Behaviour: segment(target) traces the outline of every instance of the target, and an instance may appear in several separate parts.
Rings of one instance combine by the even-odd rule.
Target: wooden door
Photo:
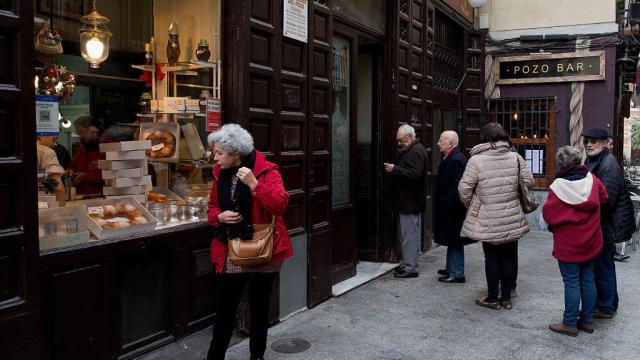
[[[357,82],[356,78],[358,61],[357,54],[358,43],[356,34],[346,27],[342,27],[334,24],[335,31],[332,43],[333,72],[332,99],[333,110],[331,120],[332,138],[331,167],[331,216],[332,264],[331,275],[332,285],[356,275],[357,251],[357,239],[356,235],[357,223],[355,201],[355,143],[357,110]]]
[[[331,58],[332,18],[329,1],[308,1],[308,39],[306,43],[282,36],[283,0],[223,1],[223,55],[225,63],[223,78],[223,121],[236,122],[250,130],[254,137],[255,147],[279,165],[286,188],[290,195],[290,204],[284,218],[291,236],[308,234],[308,305],[312,306],[331,296],[331,235],[330,216],[331,182]]]
[[[33,1],[8,0],[0,2],[0,186],[0,271],[0,350],[2,359],[36,359],[40,357],[41,336],[40,331],[39,247],[38,240],[35,127],[34,73],[33,64]]]
[[[484,56],[485,33],[478,30],[465,29],[464,38],[464,64],[465,74],[462,86],[463,95],[462,99],[463,131],[461,138],[461,147],[468,156],[469,150],[480,142],[480,129],[487,121],[483,115],[485,113],[484,104]]]
[[[382,157],[384,161],[392,161],[396,154],[395,132],[401,124],[409,124],[416,129],[417,136],[421,139],[430,159],[433,147],[431,143],[432,124],[431,115],[432,108],[431,95],[432,79],[431,70],[433,55],[433,20],[435,13],[432,2],[424,0],[389,0],[388,17],[388,36],[385,74],[387,74],[386,85],[386,103],[387,115],[382,127],[380,139]],[[400,255],[397,232],[396,215],[389,206],[390,180],[386,175],[382,178],[381,191],[381,259],[389,261],[397,260]],[[423,245],[424,247],[430,238],[431,221],[429,216],[424,217]],[[431,196],[427,195],[427,216],[430,210]]]

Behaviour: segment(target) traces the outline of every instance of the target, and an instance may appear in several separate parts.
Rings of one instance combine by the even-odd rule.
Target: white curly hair
[[[213,146],[217,142],[223,150],[231,154],[238,154],[242,156],[245,156],[251,153],[254,149],[254,145],[253,138],[248,131],[237,124],[230,123],[223,126],[218,130],[208,135],[207,139],[210,146]]]

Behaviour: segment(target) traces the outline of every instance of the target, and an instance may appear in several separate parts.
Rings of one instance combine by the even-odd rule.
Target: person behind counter
[[[104,154],[99,152],[99,141],[102,131],[102,126],[99,121],[94,121],[88,116],[81,116],[75,120],[74,125],[76,132],[80,138],[81,145],[75,151],[67,170],[72,172],[72,182],[76,189],[76,194],[101,194],[104,183],[102,177],[101,171],[98,167],[98,160],[105,159]]]
[[[57,157],[59,163],[62,167],[66,169],[71,161],[71,157],[69,151],[62,145],[57,142],[58,136],[38,136],[38,144],[46,146],[52,149],[55,153]]]
[[[65,196],[64,185],[62,180],[62,176],[64,173],[64,168],[60,165],[55,153],[51,148],[43,145],[37,144],[37,170],[44,173],[46,179],[55,180],[57,183],[54,189],[56,199],[60,206],[65,206]]]

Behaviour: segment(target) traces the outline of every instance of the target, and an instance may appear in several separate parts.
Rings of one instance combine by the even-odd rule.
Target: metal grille
[[[554,150],[553,142],[554,132],[554,98],[527,98],[525,99],[496,99],[491,101],[491,120],[500,123],[510,137],[511,144],[516,147],[517,151],[526,161],[536,180],[536,186],[543,187],[548,185],[553,176]]]
[[[435,21],[435,39],[433,67],[434,88],[448,92],[455,93],[462,76],[463,60],[463,30],[444,15],[438,12]]]

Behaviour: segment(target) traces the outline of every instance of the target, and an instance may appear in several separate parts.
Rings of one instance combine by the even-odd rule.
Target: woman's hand
[[[237,174],[238,179],[241,181],[251,189],[251,191],[254,191],[258,183],[258,182],[253,173],[252,170],[246,167],[242,167],[238,169]]]
[[[237,212],[226,210],[218,215],[218,222],[225,224],[234,224],[239,222],[242,220],[242,216]]]

